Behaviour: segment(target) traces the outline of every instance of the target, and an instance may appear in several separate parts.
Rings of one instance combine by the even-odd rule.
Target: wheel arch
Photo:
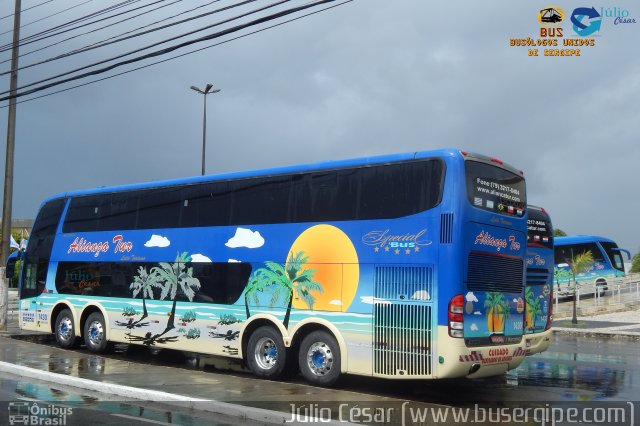
[[[276,329],[283,337],[285,347],[289,347],[290,342],[287,331],[283,324],[274,316],[265,314],[259,314],[251,317],[244,323],[240,331],[240,340],[239,357],[244,359],[248,342],[251,335],[257,328],[264,326],[270,326]]]
[[[76,310],[73,306],[72,303],[67,300],[63,299],[56,302],[54,306],[51,309],[51,313],[49,317],[50,318],[49,322],[49,326],[51,333],[55,333],[55,326],[56,320],[60,312],[64,310],[64,309],[68,309],[71,313],[73,318],[74,324],[78,324],[78,318]]]
[[[110,329],[108,316],[105,309],[101,306],[96,304],[89,304],[84,306],[81,315],[80,314],[79,328],[81,332],[79,336],[84,338],[84,326],[87,319],[92,313],[97,312],[101,313],[104,319],[105,323],[105,338],[109,341],[110,333]]]

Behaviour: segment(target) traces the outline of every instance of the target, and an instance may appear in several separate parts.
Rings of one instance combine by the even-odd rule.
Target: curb
[[[583,336],[592,338],[607,339],[613,339],[640,340],[640,333],[636,334],[631,334],[619,331],[604,332],[592,330],[585,330],[565,328],[552,328],[553,334],[564,334],[578,336]]]
[[[291,418],[290,414],[253,407],[237,405],[213,400],[202,399],[152,390],[95,381],[78,377],[50,372],[0,361],[0,372],[22,377],[35,379],[80,389],[143,401],[176,405],[185,408],[198,410],[254,422],[274,424],[285,424]],[[345,423],[329,422],[327,423],[335,425]],[[309,422],[313,422],[314,418],[309,418]]]

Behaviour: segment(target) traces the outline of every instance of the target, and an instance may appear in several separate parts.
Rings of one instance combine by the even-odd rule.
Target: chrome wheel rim
[[[331,370],[334,362],[331,348],[325,342],[314,342],[309,348],[307,355],[307,360],[308,366],[312,373],[317,376],[324,376]]]
[[[277,363],[278,357],[278,352],[277,347],[275,341],[267,337],[262,337],[257,343],[255,347],[254,353],[254,357],[257,364],[261,369],[265,370],[269,370],[275,367]]]
[[[72,338],[73,334],[73,324],[72,319],[68,317],[64,317],[59,323],[57,333],[59,338],[64,342],[68,342]]]
[[[88,339],[91,345],[96,346],[100,346],[104,338],[104,329],[102,323],[99,321],[94,321],[90,323],[88,330]]]

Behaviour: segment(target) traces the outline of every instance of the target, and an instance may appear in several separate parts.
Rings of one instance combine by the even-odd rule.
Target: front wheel
[[[103,315],[99,312],[95,312],[90,314],[85,323],[83,336],[86,347],[90,350],[97,353],[103,353],[108,351],[111,346],[106,337],[106,327]]]
[[[251,335],[248,342],[246,354],[246,360],[249,367],[255,375],[267,379],[273,380],[279,378],[283,373],[285,368],[287,356],[287,351],[281,336],[279,332],[272,327],[264,326],[255,330]]]
[[[64,309],[57,315],[54,328],[55,338],[58,345],[63,348],[71,348],[77,345],[78,339],[75,327],[75,323],[71,311],[68,309]]]
[[[341,373],[341,360],[340,349],[336,340],[332,335],[324,331],[314,331],[305,337],[301,344],[298,357],[299,363],[299,369],[307,381],[314,385],[329,386],[335,384],[340,377]]]

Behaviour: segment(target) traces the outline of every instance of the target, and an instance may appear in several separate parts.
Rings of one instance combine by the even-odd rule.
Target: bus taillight
[[[455,295],[450,301],[448,307],[448,324],[449,336],[457,338],[464,338],[463,334],[464,326],[463,321],[464,303],[464,299],[463,295]]]

